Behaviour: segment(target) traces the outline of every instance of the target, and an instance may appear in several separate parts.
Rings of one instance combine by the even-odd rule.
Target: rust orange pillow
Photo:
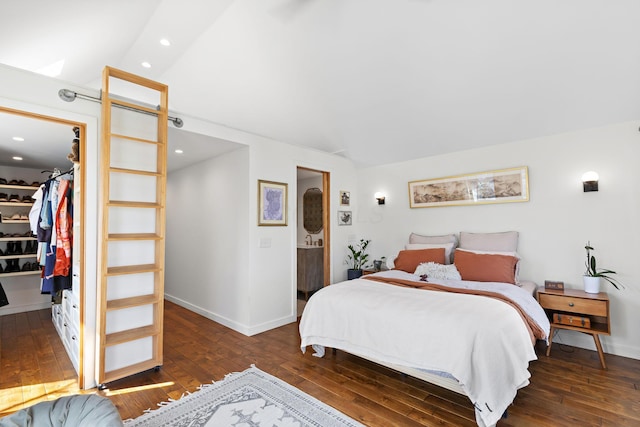
[[[404,250],[400,251],[397,257],[394,261],[394,269],[401,270],[413,274],[420,263],[433,262],[441,264],[445,264],[445,248],[430,248],[432,249],[408,250]]]
[[[480,254],[459,249],[455,251],[454,263],[460,274],[463,280],[486,282],[498,282],[516,284],[516,279],[515,275],[518,258],[513,256],[493,254]]]

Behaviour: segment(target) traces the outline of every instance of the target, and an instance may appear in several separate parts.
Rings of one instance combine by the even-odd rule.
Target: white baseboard
[[[184,300],[165,293],[165,299],[216,322],[245,335],[250,336],[297,321],[296,316],[289,316],[254,326],[248,326],[224,317]]]
[[[51,308],[51,302],[43,302],[43,303],[15,306],[13,307],[10,305],[0,308],[0,316],[5,315],[18,313],[39,310],[44,309]]]

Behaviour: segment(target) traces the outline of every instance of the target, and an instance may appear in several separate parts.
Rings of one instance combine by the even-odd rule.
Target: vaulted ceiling
[[[281,141],[347,156],[360,165],[380,164],[640,119],[640,2],[633,0],[482,0],[174,0],[46,1],[24,0],[3,8],[0,18],[0,62],[34,71],[53,65],[63,65],[59,79],[98,88],[101,70],[106,64],[169,84],[171,109]],[[171,46],[161,46],[160,38],[169,39]],[[143,60],[152,64],[148,70],[140,65]]]

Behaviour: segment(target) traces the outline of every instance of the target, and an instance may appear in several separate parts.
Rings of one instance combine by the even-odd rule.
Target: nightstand
[[[546,355],[549,356],[555,329],[561,329],[572,330],[592,335],[594,340],[602,368],[606,369],[605,358],[599,338],[599,334],[610,335],[609,299],[606,293],[591,294],[579,290],[567,289],[563,291],[549,290],[538,288],[537,295],[538,302],[544,308],[551,323],[550,335]]]

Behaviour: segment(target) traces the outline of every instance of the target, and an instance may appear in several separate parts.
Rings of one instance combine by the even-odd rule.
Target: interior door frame
[[[76,121],[32,112],[5,107],[0,105],[0,113],[6,113],[34,119],[47,121],[66,126],[75,127],[80,128],[79,149],[80,157],[79,176],[75,175],[74,180],[78,179],[80,184],[80,207],[79,211],[74,210],[74,215],[80,215],[80,236],[74,236],[74,244],[81,245],[78,251],[80,258],[79,262],[80,270],[78,273],[79,277],[79,291],[78,300],[82,306],[79,312],[80,317],[79,330],[78,380],[78,386],[81,390],[85,388],[84,362],[85,320],[85,308],[86,303],[85,298],[85,262],[86,258],[85,253],[86,219],[85,215],[86,199],[86,135],[87,127],[86,123]],[[71,136],[69,140],[71,145]]]
[[[326,286],[330,284],[331,280],[330,236],[331,236],[330,230],[331,226],[330,217],[330,195],[331,191],[330,186],[330,172],[302,166],[297,166],[297,170],[306,170],[320,174],[322,178],[322,205],[323,211],[322,215],[323,227],[323,279],[323,286]]]

